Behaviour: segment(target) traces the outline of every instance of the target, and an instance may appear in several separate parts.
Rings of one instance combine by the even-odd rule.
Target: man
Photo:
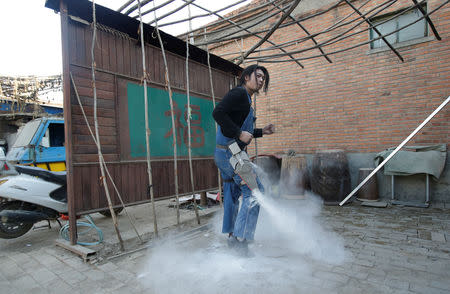
[[[248,248],[247,241],[253,240],[260,207],[251,200],[252,192],[249,187],[245,185],[239,175],[235,174],[229,160],[231,156],[228,146],[231,142],[236,141],[242,150],[246,150],[246,146],[251,142],[252,138],[262,137],[263,134],[268,135],[273,134],[275,130],[274,124],[270,124],[262,129],[254,128],[254,112],[251,106],[251,98],[254,93],[258,93],[261,88],[267,93],[269,82],[269,74],[266,68],[258,65],[252,65],[244,69],[241,75],[239,86],[229,91],[222,100],[215,108],[213,112],[213,116],[219,126],[217,131],[216,140],[215,162],[220,170],[222,178],[224,182],[224,212],[222,232],[228,234],[228,243],[230,247],[235,247],[247,254]],[[238,198],[241,194],[244,195],[240,211]]]

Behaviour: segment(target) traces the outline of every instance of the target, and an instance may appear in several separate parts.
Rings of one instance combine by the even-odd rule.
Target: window
[[[64,124],[60,123],[50,123],[48,128],[49,134],[50,147],[60,147],[64,146]]]
[[[14,147],[23,147],[29,145],[39,127],[42,121],[38,120],[34,120],[26,124],[25,125],[19,132],[16,140],[13,146]]]
[[[43,137],[42,137],[40,145],[44,147],[63,147],[64,145],[64,124],[60,123],[50,123]]]
[[[390,20],[387,19],[392,18],[393,14],[382,16],[370,20],[383,35],[390,33],[423,17],[422,13],[417,7],[404,13]],[[384,38],[391,44],[393,44],[415,39],[426,37],[428,33],[427,23],[425,19],[421,19],[421,20]],[[372,49],[387,46],[385,42],[380,38],[371,42],[369,47]],[[370,39],[372,40],[380,36],[372,29],[370,29]],[[426,11],[426,4],[421,7]],[[394,14],[400,13],[398,11]]]

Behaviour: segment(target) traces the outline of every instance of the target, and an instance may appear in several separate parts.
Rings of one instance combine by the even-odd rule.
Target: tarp
[[[438,144],[440,145],[420,146],[405,146],[392,157],[384,166],[384,175],[399,175],[404,176],[423,173],[432,175],[436,181],[440,176],[445,166],[446,158],[446,144]],[[392,147],[375,155],[375,165],[378,166],[383,160],[389,156],[396,147]]]

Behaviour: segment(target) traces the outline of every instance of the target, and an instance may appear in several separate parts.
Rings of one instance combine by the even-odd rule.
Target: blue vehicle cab
[[[66,171],[65,158],[66,160],[64,141],[64,122],[63,118],[55,117],[45,117],[33,120],[27,123],[19,132],[16,140],[14,144],[7,154],[6,159],[10,164],[15,165],[17,164],[34,166],[53,171]]]

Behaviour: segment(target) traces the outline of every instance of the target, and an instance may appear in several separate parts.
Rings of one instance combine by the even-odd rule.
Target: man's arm
[[[263,135],[263,129],[259,128],[255,128],[253,133],[253,137],[256,138],[262,137]]]
[[[256,138],[261,137],[264,135],[270,135],[274,133],[275,131],[275,126],[272,124],[270,124],[268,125],[261,129],[262,128],[255,128],[254,131],[253,136]]]

